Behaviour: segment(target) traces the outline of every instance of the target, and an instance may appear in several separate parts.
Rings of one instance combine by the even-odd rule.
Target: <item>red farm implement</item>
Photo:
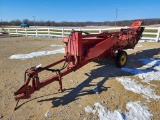
[[[112,59],[110,60],[115,60],[116,66],[119,67],[124,67],[127,61],[127,53],[122,50],[127,49],[134,48],[135,46],[138,42],[141,37],[145,27],[141,27],[143,20],[135,20],[129,28],[124,29],[120,29],[120,31],[116,32],[103,32],[99,34],[91,34],[81,31],[74,31],[68,36],[70,37],[63,37],[62,40],[66,45],[64,58],[58,61],[44,67],[33,67],[25,71],[25,82],[23,86],[16,92],[14,93],[15,97],[15,100],[18,101],[21,99],[26,99],[30,98],[32,94],[36,91],[38,91],[43,87],[55,81],[58,81],[60,86],[60,90],[62,93],[62,77],[68,74],[73,71],[75,71],[90,62],[94,60],[106,58],[106,57]],[[38,74],[45,70],[55,72],[55,75],[44,80],[40,80]],[[54,69],[51,67],[63,62],[65,63],[61,69]]]

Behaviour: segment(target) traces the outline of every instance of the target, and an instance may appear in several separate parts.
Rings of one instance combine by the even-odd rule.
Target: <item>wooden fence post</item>
[[[99,27],[99,33],[103,32],[102,31],[101,27],[100,29]]]
[[[159,26],[157,33],[156,42],[158,42],[160,37],[159,38],[160,34],[160,28]]]
[[[62,28],[62,38],[64,35],[64,28]]]
[[[48,35],[50,39],[50,28],[48,26]]]
[[[18,37],[18,29],[16,27],[16,33]]]
[[[8,26],[8,32],[10,36],[10,30]]]
[[[38,37],[38,31],[36,26],[36,37]]]
[[[27,38],[27,31],[25,26],[25,35]]]

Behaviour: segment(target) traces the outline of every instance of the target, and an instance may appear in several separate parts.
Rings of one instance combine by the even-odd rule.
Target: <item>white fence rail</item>
[[[43,37],[59,37],[68,36],[72,30],[72,28],[61,28],[45,27],[37,27],[33,28],[4,28],[7,32],[8,30],[9,35],[24,36],[33,36],[40,37],[38,36]],[[143,32],[143,36],[141,40],[148,41],[153,41],[158,42],[160,39],[160,27],[145,27],[145,31]],[[93,34],[100,33],[106,31],[113,31],[120,30],[122,28],[127,28],[125,27],[116,27],[111,28],[92,28],[94,29],[90,28],[91,29],[85,28],[74,28],[74,30],[79,31],[85,31]]]

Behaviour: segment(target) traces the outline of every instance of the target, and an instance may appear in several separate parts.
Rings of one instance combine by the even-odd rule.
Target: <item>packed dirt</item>
[[[135,80],[141,83],[140,79],[132,74],[121,70],[121,69],[116,67],[114,61],[103,60],[99,60],[91,62],[85,66],[76,71],[69,74],[63,77],[63,86],[64,92],[58,92],[59,86],[58,82],[54,82],[47,86],[43,88],[39,91],[32,94],[31,98],[26,100],[19,100],[18,107],[14,112],[14,108],[17,102],[14,99],[14,93],[23,85],[24,81],[24,71],[28,68],[41,64],[42,64],[42,68],[47,65],[63,58],[63,54],[57,54],[37,57],[23,60],[17,59],[10,59],[9,56],[17,54],[23,54],[47,50],[52,50],[62,48],[65,46],[61,41],[61,39],[42,38],[22,37],[9,37],[7,38],[0,38],[0,119],[5,120],[40,120],[44,119],[65,120],[74,120],[95,119],[95,120],[99,119],[98,115],[94,115],[90,113],[86,113],[84,109],[88,106],[92,106],[94,103],[99,102],[109,110],[113,111],[119,109],[124,112],[126,108],[126,104],[130,101],[140,101],[145,104],[153,115],[151,118],[154,120],[159,120],[160,116],[160,100],[156,100],[152,99],[148,102],[139,94],[127,90],[115,79],[118,77],[126,76]],[[153,43],[141,42],[137,44],[134,50],[127,50],[128,56],[128,61],[125,67],[134,68],[140,68],[143,64],[137,59],[146,58],[156,58],[160,59],[160,43]],[[160,96],[160,81],[153,81],[152,84],[156,85],[155,93]],[[39,76],[42,80],[53,74],[52,72],[46,72],[46,71]],[[96,88],[97,86],[99,90],[99,94],[94,93],[92,89]],[[60,46],[50,47],[51,43],[52,44],[64,45]],[[45,115],[47,112],[50,113],[46,118]],[[57,68],[62,66],[60,64]]]

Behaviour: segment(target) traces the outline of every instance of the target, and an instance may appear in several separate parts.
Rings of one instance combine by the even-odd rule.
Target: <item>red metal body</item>
[[[125,29],[121,29],[121,30],[117,32],[113,32],[109,33],[110,32],[105,32],[98,34],[86,34],[85,32],[79,31],[73,31],[70,35],[69,37],[65,37],[61,40],[66,44],[65,50],[65,54],[64,59],[60,60],[45,67],[38,67],[40,68],[33,67],[29,69],[25,72],[25,82],[23,86],[16,92],[14,93],[15,97],[15,100],[23,99],[27,99],[31,97],[29,96],[36,91],[38,91],[43,87],[49,84],[54,81],[58,81],[60,86],[60,91],[62,91],[62,77],[73,71],[77,70],[91,61],[98,59],[109,57],[112,60],[116,59],[115,58],[115,53],[124,49],[133,48],[137,43],[141,37],[144,27],[141,27],[143,20],[135,20],[129,28]],[[51,71],[56,73],[55,75],[47,79],[43,80],[40,81],[38,75],[38,74],[43,71],[46,70]],[[53,67],[58,64],[64,62],[65,62],[63,67],[60,69],[51,69],[51,67]],[[32,81],[32,85],[29,85],[30,81]]]

